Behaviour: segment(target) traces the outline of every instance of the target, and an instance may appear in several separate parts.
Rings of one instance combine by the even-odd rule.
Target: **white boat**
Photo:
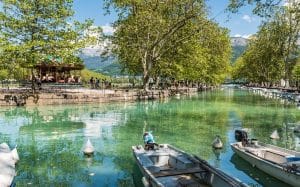
[[[6,143],[2,143],[1,145],[0,143],[0,186],[2,187],[6,187],[11,186],[11,185],[16,174],[15,169],[15,165],[19,159],[18,152],[17,154],[17,149],[15,148],[11,151],[9,147]]]
[[[249,143],[241,142],[232,143],[231,146],[232,150],[238,155],[251,164],[256,167],[270,175],[286,183],[296,187],[300,187],[300,153],[295,151],[289,150],[275,146],[267,144],[262,143],[257,141],[254,141]]]
[[[166,144],[161,144],[153,150],[145,150],[142,145],[132,147],[133,153],[139,167],[141,171],[144,176],[142,180],[145,186],[158,187],[189,186],[206,187],[210,186],[215,187],[243,187],[247,185],[228,175],[223,172],[222,171],[211,166],[205,161],[195,156],[190,155],[170,145]]]

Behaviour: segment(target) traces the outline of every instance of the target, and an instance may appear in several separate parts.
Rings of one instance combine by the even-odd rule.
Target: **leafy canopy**
[[[131,74],[143,74],[144,89],[147,89],[150,78],[165,77],[181,79],[182,78],[190,80],[207,80],[210,82],[216,82],[217,77],[211,76],[220,73],[219,68],[224,70],[223,66],[227,63],[227,52],[231,50],[225,42],[225,51],[218,50],[223,41],[228,41],[227,33],[224,29],[220,29],[216,24],[207,19],[205,2],[202,0],[163,0],[159,1],[155,0],[143,1],[136,0],[132,1],[109,0],[111,1],[106,1],[107,5],[115,8],[119,13],[119,18],[115,23],[116,32],[112,38],[114,46],[113,52],[117,57],[120,62]],[[218,68],[207,69],[213,66]],[[211,72],[213,74],[208,76]]]

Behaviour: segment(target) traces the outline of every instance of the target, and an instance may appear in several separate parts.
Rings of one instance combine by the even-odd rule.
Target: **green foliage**
[[[231,64],[234,65],[234,64],[239,57],[243,54],[247,47],[248,46],[233,46],[232,49],[232,53]]]
[[[200,82],[214,85],[223,82],[228,72],[229,68],[229,62],[231,51],[231,47],[230,40],[228,36],[228,30],[218,27],[218,25],[212,22],[208,22],[203,29],[203,33],[192,38],[190,42],[185,44],[177,51],[178,57],[176,60],[175,66],[173,74],[176,79],[181,79]],[[160,71],[165,71],[171,68],[165,67]],[[173,64],[169,64],[170,67]],[[200,38],[201,42],[198,41]]]
[[[19,80],[23,80],[29,77],[30,77],[30,73],[26,70],[28,69],[23,68],[18,65],[13,66],[15,67],[9,66],[8,66],[5,68],[1,68],[0,71],[0,80],[11,79]]]
[[[293,78],[298,81],[300,80],[300,64],[299,63],[295,66],[294,67],[294,68],[292,72]]]
[[[9,72],[6,70],[0,70],[0,80],[3,80],[9,78]]]
[[[285,2],[285,0],[231,0],[229,1],[228,10],[235,13],[239,11],[240,8],[249,4],[252,5],[254,5],[253,13],[260,16],[265,17],[269,17],[275,13],[282,5],[280,4]]]
[[[104,80],[103,79],[109,80],[111,78],[100,73],[98,73],[94,71],[86,69],[83,69],[80,73],[81,77],[83,82],[89,82],[90,78],[92,77],[100,79]]]
[[[89,30],[89,32],[100,32],[99,28],[91,27],[93,21],[89,20],[84,23],[80,23],[71,19],[74,13],[72,9],[73,1],[71,0],[30,0],[26,1],[20,0],[2,0],[2,8],[0,14],[0,23],[1,27],[0,36],[0,58],[2,66],[14,66],[14,64],[18,64],[24,67],[32,68],[37,64],[47,59],[49,55],[56,59],[61,59],[65,63],[77,63],[78,59],[75,55],[79,49],[85,46],[86,44],[94,42],[97,39],[93,37],[87,37],[85,31]]]
[[[114,63],[116,62],[112,63],[109,65],[102,68],[97,71],[100,72],[106,75],[111,76],[126,74],[127,73],[123,73],[122,70],[122,69],[119,63]]]
[[[251,40],[249,46],[246,51],[237,61],[234,68],[233,78],[238,79],[246,78],[249,81],[258,83],[265,82],[270,82],[279,80],[282,77],[284,64],[283,59],[278,42],[278,35],[270,34],[280,30],[277,29],[283,29],[282,27],[278,28],[275,26],[278,26],[273,23],[269,23],[262,26],[259,31],[255,38]]]
[[[120,12],[118,21],[115,22],[116,33],[112,38],[114,46],[113,52],[117,57],[120,62],[129,73],[134,75],[143,74],[143,79],[144,89],[148,89],[148,86],[150,78],[164,77],[171,78],[204,81],[208,83],[219,83],[223,77],[227,70],[228,59],[230,52],[229,40],[227,31],[219,28],[216,24],[210,21],[206,17],[206,8],[204,0],[191,0],[172,1],[168,0],[158,1],[142,1],[138,0],[130,1],[106,0],[107,6],[112,6]],[[222,42],[225,42],[224,46]]]
[[[297,14],[294,14],[291,8],[286,8],[279,11],[270,19],[266,22],[262,24],[259,31],[253,40],[251,41],[249,46],[246,51],[238,61],[234,69],[233,76],[235,78],[245,78],[249,81],[258,83],[265,82],[272,82],[277,81],[282,78],[287,79],[285,80],[291,79],[291,72],[296,62],[297,56],[298,58],[299,47],[297,43],[300,26],[300,21],[299,16],[297,19]]]

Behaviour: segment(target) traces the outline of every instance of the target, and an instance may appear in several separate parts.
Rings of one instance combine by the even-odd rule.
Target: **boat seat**
[[[169,156],[169,153],[163,152],[156,152],[158,153],[146,154],[146,156]]]
[[[197,173],[206,172],[208,171],[201,168],[187,168],[189,169],[177,170],[171,170],[161,171],[157,173],[153,173],[154,177],[160,177],[173,176],[177,175],[192,174]]]
[[[264,156],[266,155],[264,155],[267,150],[268,149],[260,148],[246,147],[243,149],[247,152],[262,158],[266,157]]]
[[[188,164],[186,163],[191,163],[193,162],[186,157],[187,156],[182,155],[178,155],[170,154],[170,156],[183,163]]]
[[[274,163],[281,164],[286,162],[286,160],[285,155],[282,154],[278,152],[272,151],[267,150],[264,155],[264,159],[265,159]]]
[[[138,157],[142,165],[142,166],[146,167],[153,166],[154,165],[152,161],[149,157],[142,155],[141,155]]]
[[[190,168],[194,166],[194,163],[185,156],[183,155],[178,155],[170,154],[169,165],[173,167],[173,168],[182,169]]]

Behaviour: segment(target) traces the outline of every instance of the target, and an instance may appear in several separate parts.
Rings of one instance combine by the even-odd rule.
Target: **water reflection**
[[[282,187],[287,187],[290,186],[286,184],[277,180],[277,179],[273,177],[268,175],[262,171],[256,168],[257,167],[252,167],[251,164],[244,160],[239,157],[238,155],[234,154],[233,154],[230,160],[234,165],[236,169],[240,171],[245,173],[253,179],[256,181],[254,182],[248,182],[248,185],[263,186]]]
[[[221,154],[221,149],[215,149],[213,148],[212,150],[215,156],[213,167],[214,166],[218,168],[220,168]]]
[[[299,150],[299,136],[292,131],[286,124],[300,121],[299,111],[292,105],[281,105],[279,101],[269,99],[243,91],[225,89],[221,91],[204,92],[194,96],[181,96],[180,99],[172,98],[167,100],[130,103],[91,105],[55,106],[16,108],[1,108],[0,115],[0,142],[8,142],[11,147],[18,144],[21,159],[17,167],[17,176],[15,180],[18,186],[25,186],[29,184],[36,186],[141,186],[141,174],[132,156],[131,145],[142,144],[142,135],[145,130],[152,130],[157,143],[168,143],[208,160],[213,165],[238,178],[247,183],[264,185],[265,184],[282,184],[275,179],[269,181],[257,180],[253,173],[257,172],[250,164],[240,164],[239,158],[232,158],[233,153],[229,145],[234,139],[233,133],[235,128],[246,128],[251,129],[251,136],[267,143],[272,143],[269,137],[273,130],[278,129],[281,139],[273,144],[280,146]],[[95,153],[93,157],[85,157],[81,151],[82,146],[86,141],[89,137],[95,148]],[[212,150],[211,143],[216,135],[220,135],[225,147],[221,150]],[[265,179],[269,175],[261,174]]]

